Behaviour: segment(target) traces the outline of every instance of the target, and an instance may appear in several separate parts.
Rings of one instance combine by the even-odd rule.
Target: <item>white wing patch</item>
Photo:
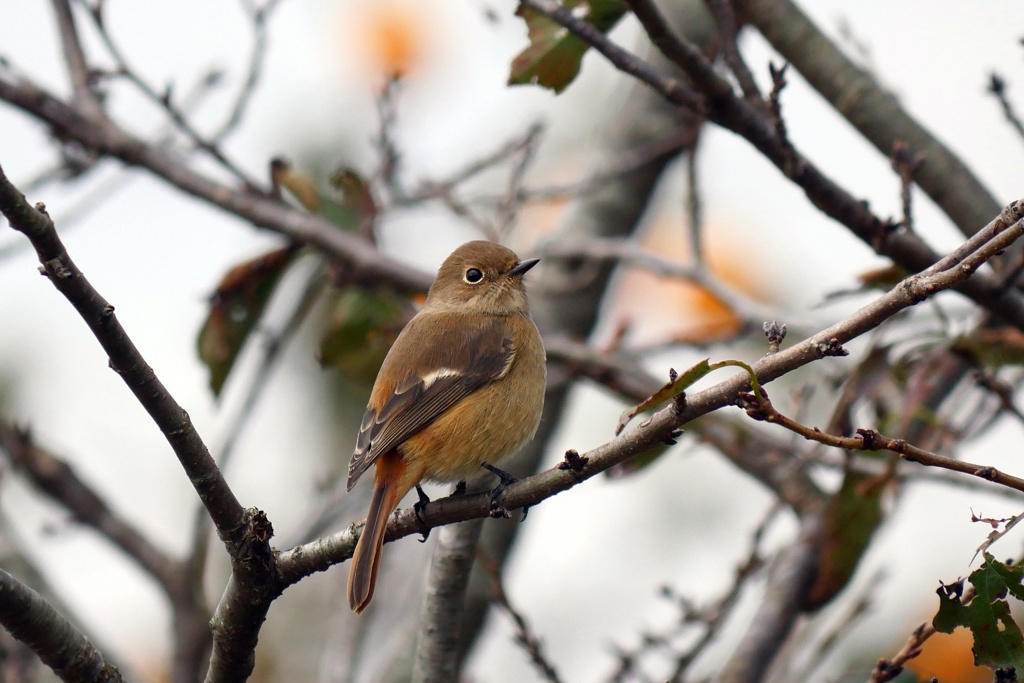
[[[444,377],[461,376],[464,372],[450,368],[440,368],[424,375],[420,379],[424,390],[428,388],[439,379]]]

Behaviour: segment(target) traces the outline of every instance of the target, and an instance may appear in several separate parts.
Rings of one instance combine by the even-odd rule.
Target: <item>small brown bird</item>
[[[348,582],[349,603],[356,613],[362,612],[373,597],[387,521],[403,497],[423,480],[444,483],[461,481],[509,456],[531,439],[538,426],[543,406],[546,376],[545,353],[539,333],[530,316],[522,277],[539,259],[519,260],[513,251],[492,242],[474,241],[460,246],[443,262],[423,308],[401,332],[382,365],[368,403],[349,468],[347,487],[349,492],[368,467],[375,465],[372,496],[365,527],[354,551]]]

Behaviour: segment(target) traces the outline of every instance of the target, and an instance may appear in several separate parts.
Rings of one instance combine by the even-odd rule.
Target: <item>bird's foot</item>
[[[431,529],[422,518],[422,512],[426,505],[432,501],[428,497],[419,485],[416,485],[416,489],[419,500],[414,504],[413,508],[419,527],[419,532],[422,536],[419,542],[424,543],[428,539]]]
[[[517,481],[517,478],[505,471],[484,462],[482,466],[499,478],[499,483],[491,492],[489,506],[489,513],[491,517],[498,518],[511,518],[510,511],[499,503],[498,499],[505,488]],[[523,520],[525,520],[528,510],[528,506],[523,506]]]

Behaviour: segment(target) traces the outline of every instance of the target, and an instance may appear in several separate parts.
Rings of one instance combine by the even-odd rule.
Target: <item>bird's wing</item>
[[[489,319],[483,324],[468,325],[457,320],[445,321],[440,317],[460,315],[446,313],[413,319],[397,339],[380,372],[358,434],[355,451],[350,462],[347,485],[349,491],[365,470],[382,454],[388,452],[430,424],[443,413],[471,393],[506,374],[514,361],[516,350],[505,322],[499,318]],[[438,341],[436,334],[438,328],[460,330]],[[382,378],[400,377],[390,389]],[[381,391],[386,394],[382,399],[374,400]],[[404,358],[408,367],[399,366]],[[416,362],[408,363],[408,358],[415,358]]]

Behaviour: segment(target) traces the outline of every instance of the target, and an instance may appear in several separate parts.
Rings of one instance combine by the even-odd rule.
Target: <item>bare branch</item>
[[[80,40],[69,0],[51,0],[56,16],[64,55],[72,85],[73,99],[76,104],[86,115],[97,118],[103,115],[102,104],[94,88],[95,84],[94,75],[88,65]]]
[[[992,73],[990,77],[988,92],[996,97],[1007,121],[1023,140],[1024,138],[1024,122],[1022,122],[1008,96],[1006,91],[1007,87],[1005,80],[996,73]]]
[[[255,180],[251,178],[235,164],[225,156],[216,141],[204,138],[192,125],[188,118],[172,101],[172,92],[169,86],[163,93],[159,92],[128,64],[127,59],[111,36],[102,20],[99,6],[93,6],[82,2],[92,18],[98,33],[105,46],[118,65],[118,72],[136,86],[139,91],[164,111],[179,130],[186,135],[195,146],[208,154],[244,185],[251,188],[259,187]]]
[[[24,234],[33,244],[46,277],[76,309],[109,356],[110,365],[120,376],[163,433],[175,453],[225,542],[230,545],[241,536],[244,511],[225,481],[186,412],[173,398],[154,373],[117,320],[113,307],[101,297],[70,258],[42,204],[32,207],[25,198],[10,182],[0,167],[0,210],[8,219],[14,229]]]
[[[543,651],[543,644],[539,637],[534,633],[524,615],[512,605],[505,590],[501,574],[501,567],[495,560],[484,552],[479,552],[478,557],[484,570],[490,578],[495,601],[499,606],[512,620],[515,630],[515,642],[525,649],[533,665],[544,680],[550,683],[560,683],[560,678],[554,666]]]
[[[723,666],[715,683],[752,683],[762,680],[779,649],[780,645],[788,636],[801,612],[801,603],[818,569],[818,540],[823,521],[821,513],[803,517],[798,538],[789,546],[783,549],[773,561],[762,601],[741,641]]]
[[[707,0],[707,4],[718,25],[723,44],[722,51],[724,61],[736,78],[745,98],[754,106],[763,106],[764,102],[754,77],[739,51],[737,43],[737,20],[731,0]]]
[[[261,227],[280,233],[299,243],[318,247],[347,267],[353,282],[386,282],[404,291],[421,292],[429,288],[432,279],[425,273],[383,256],[368,242],[344,231],[325,219],[287,205],[271,197],[227,186],[212,180],[186,165],[176,154],[162,146],[152,145],[132,136],[108,120],[100,125],[45,91],[0,65],[0,98],[14,104],[53,128],[59,137],[68,137],[79,141],[82,145],[118,159],[129,165],[142,167],[189,195],[197,197]]]
[[[815,206],[850,229],[855,235],[882,255],[888,256],[912,272],[924,270],[938,260],[938,255],[914,233],[894,231],[891,224],[874,216],[865,204],[852,196],[779,137],[769,119],[733,93],[731,85],[715,69],[712,63],[694,46],[678,38],[650,0],[631,0],[630,5],[652,40],[666,56],[683,69],[702,95],[696,95],[689,89],[682,91],[678,82],[665,76],[638,58],[613,43],[584,20],[577,18],[553,0],[523,0],[523,4],[549,17],[574,33],[603,54],[616,68],[637,77],[670,101],[705,113],[711,121],[742,136],[804,191]],[[1024,299],[1014,294],[997,293],[997,287],[991,278],[974,279],[958,289],[984,307],[1010,320],[1018,327],[1024,327]]]
[[[0,623],[16,638],[27,645],[66,683],[120,683],[124,680],[117,668],[106,662],[103,656],[83,634],[32,589],[26,586],[0,568]]]
[[[658,256],[638,246],[631,240],[620,238],[598,238],[572,244],[556,243],[543,248],[540,255],[565,259],[588,259],[641,268],[656,275],[679,278],[701,286],[749,324],[754,324],[770,316],[768,312],[715,276],[699,263],[685,264]]]
[[[965,236],[971,234],[999,210],[999,203],[961,160],[901,107],[896,97],[883,89],[870,74],[860,69],[841,53],[791,0],[733,0],[736,9],[743,19],[758,30],[787,61],[793,65],[822,96],[884,155],[888,156],[896,140],[902,140],[928,160],[915,180],[925,192],[959,228]]]
[[[120,549],[161,585],[165,592],[172,597],[179,591],[182,567],[174,558],[150,542],[140,530],[111,509],[95,491],[79,478],[75,471],[64,461],[36,445],[27,430],[19,430],[5,420],[0,419],[0,447],[7,452],[13,464],[26,475],[30,482],[53,500],[67,509],[77,521],[94,529]]]
[[[460,625],[470,573],[477,553],[477,545],[483,526],[483,518],[441,528],[432,558],[423,608],[420,616],[412,683],[447,683],[458,679],[458,659]]]
[[[1009,488],[1024,492],[1024,479],[1006,474],[992,467],[979,465],[933,453],[913,445],[904,440],[885,436],[873,430],[857,429],[855,436],[845,437],[825,433],[815,428],[808,427],[778,412],[768,399],[760,400],[752,394],[744,394],[739,404],[755,419],[779,425],[809,440],[845,450],[863,450],[868,451],[887,450],[897,453],[905,460],[975,476]]]
[[[240,123],[254,92],[262,72],[266,51],[268,21],[279,3],[279,0],[266,0],[262,6],[255,7],[246,2],[252,23],[253,35],[253,45],[246,76],[225,121],[210,138],[211,144],[218,145],[232,133]]]

